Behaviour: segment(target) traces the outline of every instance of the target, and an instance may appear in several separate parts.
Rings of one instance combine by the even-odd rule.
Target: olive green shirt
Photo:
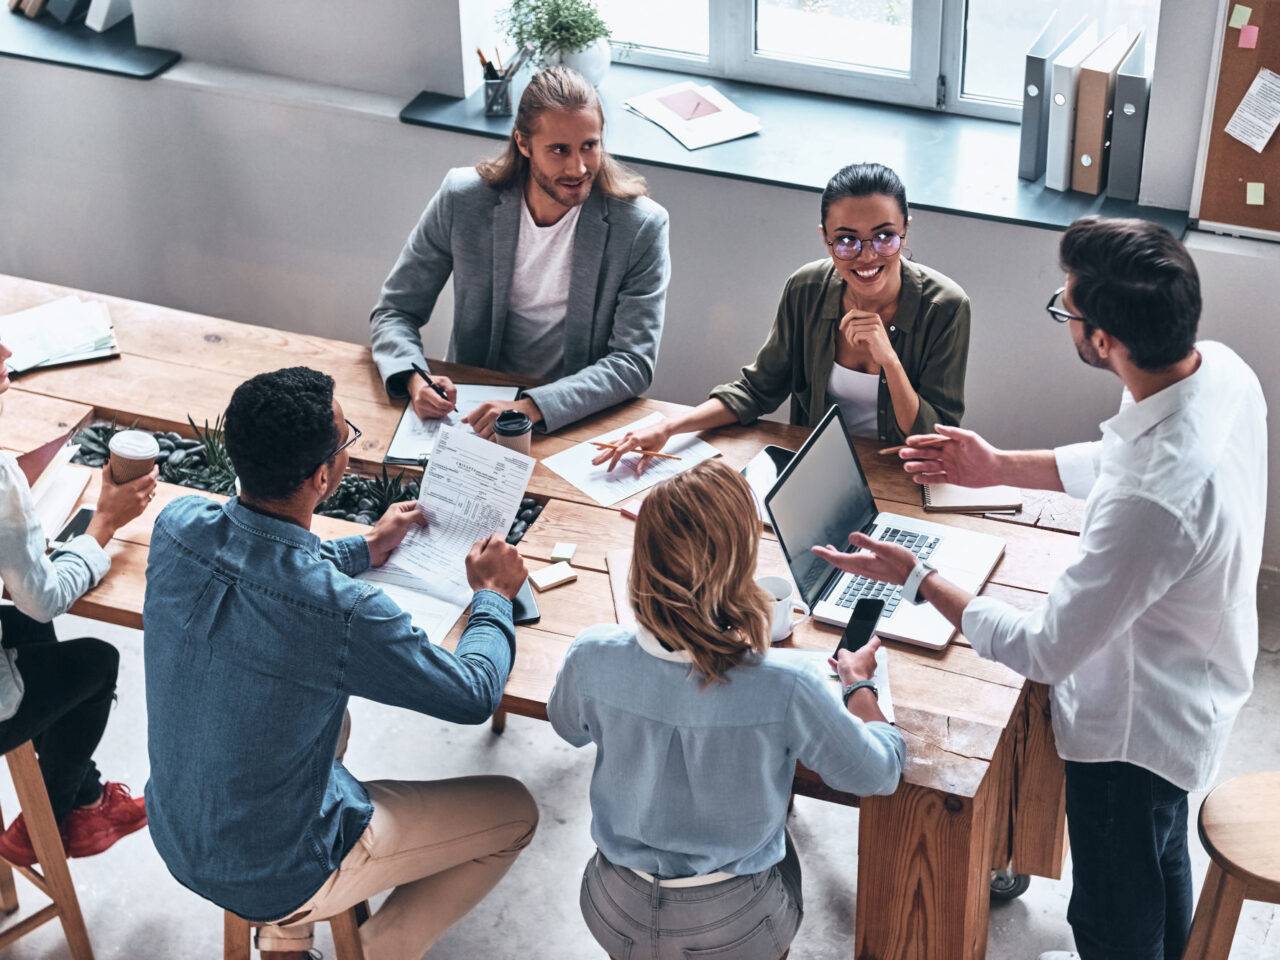
[[[722,402],[746,425],[777,409],[790,395],[792,424],[815,426],[829,406],[828,385],[833,364],[845,284],[827,258],[801,267],[787,280],[771,333],[752,364],[743,368],[740,378],[712,389],[710,396]],[[886,332],[919,399],[919,411],[910,433],[930,432],[937,424],[958,425],[964,412],[964,386],[970,331],[970,303],[964,291],[945,275],[916,263],[902,259],[902,285],[896,313]],[[897,424],[885,375],[881,373],[878,394],[878,432],[881,443],[901,443],[906,437]]]

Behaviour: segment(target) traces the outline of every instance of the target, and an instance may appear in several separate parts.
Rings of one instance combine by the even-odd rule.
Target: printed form
[[[536,462],[532,458],[476,436],[464,428],[443,427],[422,481],[419,508],[427,517],[427,526],[413,528],[383,566],[371,569],[360,577],[380,585],[436,643],[445,637],[471,601],[472,593],[466,577],[465,558],[476,541],[495,534],[504,538],[517,513]]]
[[[388,449],[385,460],[394,463],[418,464],[422,459],[431,457],[443,427],[457,427],[465,431],[471,429],[461,420],[482,403],[490,400],[507,401],[516,399],[518,388],[477,384],[457,384],[456,409],[442,418],[423,420],[415,414],[411,404],[407,404]]]

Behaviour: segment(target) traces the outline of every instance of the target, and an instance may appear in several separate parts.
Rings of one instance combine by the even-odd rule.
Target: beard
[[[557,184],[554,179],[543,172],[532,160],[529,164],[530,174],[539,188],[557,203],[567,208],[571,208],[581,204],[590,196],[590,189],[586,190],[580,199]],[[589,189],[595,177],[594,171],[588,171],[586,175],[586,185]]]

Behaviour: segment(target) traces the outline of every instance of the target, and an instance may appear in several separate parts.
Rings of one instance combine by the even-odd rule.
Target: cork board
[[[1280,73],[1280,0],[1242,0],[1251,11],[1247,23],[1257,28],[1256,48],[1240,47],[1242,30],[1229,24],[1239,0],[1215,0],[1219,5],[1216,85],[1212,74],[1207,106],[1211,109],[1202,140],[1197,186],[1198,202],[1191,211],[1204,229],[1280,240],[1280,130],[1273,136],[1261,153],[1224,132],[1226,126],[1262,67]],[[1263,183],[1264,204],[1248,205],[1249,184]]]

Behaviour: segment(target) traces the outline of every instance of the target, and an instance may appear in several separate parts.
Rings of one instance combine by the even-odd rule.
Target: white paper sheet
[[[652,425],[662,418],[657,413],[599,436],[542,460],[543,464],[604,506],[613,505],[718,455],[720,451],[691,433],[674,436],[663,448],[661,452],[678,456],[679,460],[655,459],[647,463],[641,472],[636,469],[641,459],[638,454],[627,454],[610,473],[606,464],[595,466],[590,462],[603,451],[593,446],[593,442],[610,442],[621,438],[629,431]]]
[[[432,455],[441,429],[447,426],[470,430],[461,420],[482,403],[491,400],[508,401],[516,399],[519,388],[476,384],[457,384],[456,410],[439,419],[422,420],[413,411],[411,405],[407,405],[387,451],[386,459],[395,462],[415,463]]]
[[[110,356],[118,352],[109,313],[105,305],[97,301],[83,302],[72,294],[62,298],[0,318],[0,339],[13,353],[7,364],[11,371],[20,372],[40,366],[100,356]]]
[[[768,655],[772,657],[795,658],[803,661],[807,668],[820,674],[834,694],[838,699],[842,687],[838,677],[828,664],[829,654],[822,651],[805,649],[787,648],[773,648]],[[895,717],[888,665],[888,650],[882,646],[876,652],[876,670],[872,679],[876,683],[879,708],[889,722],[894,723]]]
[[[1254,79],[1244,97],[1225,128],[1226,133],[1260,153],[1262,152],[1280,124],[1280,75],[1263,67]]]
[[[758,117],[739,108],[711,85],[685,81],[625,100],[624,107],[657,124],[670,133],[688,149],[692,150],[754,134],[762,128]],[[662,101],[690,92],[713,105],[714,111],[697,116],[692,119],[686,119]]]
[[[471,601],[472,591],[466,579],[465,557],[476,541],[494,534],[505,535],[515,517],[536,462],[528,456],[474,436],[466,428],[443,427],[422,481],[419,507],[427,517],[427,527],[413,528],[383,566],[365,573],[364,578],[378,583],[412,615],[415,623],[437,642],[443,638]]]

